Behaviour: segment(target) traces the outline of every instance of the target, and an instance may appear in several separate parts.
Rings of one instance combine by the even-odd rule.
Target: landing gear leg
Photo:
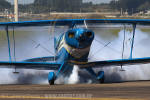
[[[48,81],[50,85],[54,85],[55,77],[55,73],[53,72],[49,72],[48,77]]]
[[[87,68],[86,70],[94,77],[100,82],[98,83],[104,83],[105,78],[104,73],[104,71],[99,71],[97,75],[92,68]]]
[[[57,73],[56,72],[56,76],[54,72],[49,72],[48,77],[48,81],[50,85],[54,85],[54,83],[55,81],[62,69],[64,64],[62,64],[59,69]]]

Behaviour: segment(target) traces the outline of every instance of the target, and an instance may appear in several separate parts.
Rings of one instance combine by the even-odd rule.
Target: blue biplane
[[[78,65],[81,69],[85,69],[96,79],[101,83],[104,83],[104,71],[99,71],[98,73],[94,72],[93,68],[107,67],[112,66],[119,66],[126,65],[141,64],[150,63],[150,57],[140,58],[132,58],[132,53],[134,44],[134,40],[136,25],[148,25],[150,24],[150,20],[136,19],[66,19],[60,20],[62,19],[58,20],[49,20],[33,21],[13,22],[2,22],[1,21],[0,26],[4,26],[6,27],[6,31],[8,43],[8,48],[10,61],[2,61],[1,60],[0,65],[5,65],[2,67],[8,68],[12,68],[12,66],[15,66],[15,68],[32,69],[43,70],[56,70],[56,74],[55,72],[50,72],[48,76],[48,80],[50,85],[53,85],[55,80],[63,73],[67,73],[72,70],[74,65]],[[68,31],[60,35],[59,39],[54,38],[54,45],[56,56],[54,57],[49,57],[51,56],[45,57],[41,57],[37,58],[27,59],[21,62],[15,62],[11,60],[10,47],[10,42],[8,33],[9,27],[16,26],[43,26],[52,25],[54,24],[57,26],[63,26],[65,25],[69,27]],[[86,23],[85,22],[89,24],[101,24],[105,23],[118,24],[129,24],[133,25],[133,35],[132,40],[131,51],[129,59],[125,59],[109,60],[102,61],[88,62],[88,57],[91,45],[94,38],[94,33],[93,31],[86,28],[77,28],[74,26],[79,25],[83,25]]]

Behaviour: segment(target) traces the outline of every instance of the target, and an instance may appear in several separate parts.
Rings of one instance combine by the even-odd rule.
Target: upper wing
[[[5,62],[0,62],[0,66],[1,64],[0,68],[16,68],[23,69],[21,68],[26,69],[31,69],[46,70],[56,70],[62,65],[58,63],[41,62],[9,62],[3,61]]]
[[[150,19],[60,19],[58,20],[41,20],[29,21],[13,22],[0,22],[0,26],[46,26],[50,25],[61,26],[69,26],[71,27],[76,24],[84,24],[85,21],[90,24],[107,23],[119,23],[123,24],[121,23],[132,24],[140,24],[144,25],[146,24],[150,24]]]
[[[144,58],[140,58],[126,59],[111,60],[100,61],[92,62],[80,62],[70,61],[71,64],[79,65],[81,68],[93,67],[97,68],[104,67],[110,67],[115,66],[128,65],[143,64],[145,64],[150,63],[150,57],[146,57]]]

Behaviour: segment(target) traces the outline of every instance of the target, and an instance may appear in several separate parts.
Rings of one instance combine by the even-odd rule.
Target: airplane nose
[[[79,42],[83,42],[86,41],[86,40],[91,38],[93,34],[92,32],[85,32],[78,37]]]
[[[81,42],[84,42],[86,39],[84,35],[82,35],[84,34],[80,35],[78,39],[80,43]]]
[[[72,29],[66,32],[65,36],[65,40],[67,44],[73,47],[80,48],[84,48],[90,46],[94,38],[94,32],[88,29],[79,28],[76,28]]]
[[[83,34],[87,37],[85,38],[91,38],[93,34],[93,33],[89,31],[90,32],[86,32]]]

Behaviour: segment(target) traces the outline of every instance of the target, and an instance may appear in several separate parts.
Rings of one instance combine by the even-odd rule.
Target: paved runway
[[[138,81],[136,82],[130,82],[106,84],[85,84],[67,85],[56,85],[52,86],[46,85],[0,85],[0,100],[44,100],[48,99],[57,100],[150,100],[150,81]]]

